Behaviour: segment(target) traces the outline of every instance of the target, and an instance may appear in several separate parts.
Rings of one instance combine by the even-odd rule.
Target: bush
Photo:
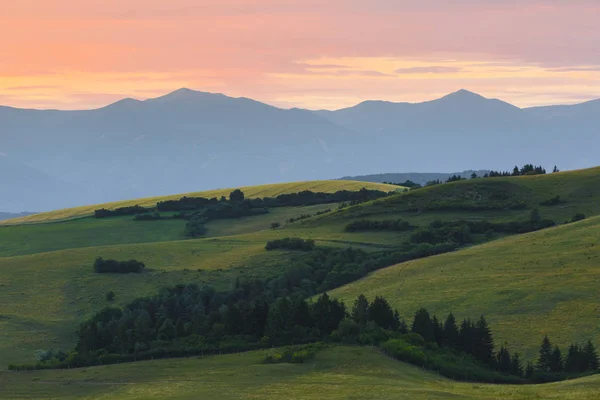
[[[115,293],[112,291],[110,291],[106,293],[105,297],[106,301],[110,301],[109,302],[113,301],[115,297]]]
[[[297,250],[307,252],[313,250],[315,247],[315,242],[310,239],[305,240],[300,238],[286,238],[277,240],[269,241],[264,248],[268,251],[280,249],[291,250]]]
[[[105,260],[101,257],[98,257],[94,263],[94,268],[95,272],[100,273],[140,273],[144,270],[145,266],[142,262],[136,260],[122,261],[110,260]]]
[[[281,227],[281,224],[278,222],[274,222],[272,223],[271,224],[271,229],[276,229]]]
[[[542,206],[553,206],[562,203],[562,202],[559,195],[556,196],[550,199],[543,201],[539,203]]]
[[[374,231],[400,231],[398,232],[406,231],[413,228],[408,222],[400,219],[394,221],[390,220],[384,221],[378,221],[364,220],[358,221],[351,223],[344,228],[346,232]]]

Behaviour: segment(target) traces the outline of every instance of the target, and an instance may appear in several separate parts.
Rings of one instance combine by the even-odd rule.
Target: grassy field
[[[496,336],[496,343],[508,342],[511,349],[517,350],[529,358],[534,356],[544,334],[548,334],[553,341],[562,346],[592,338],[596,343],[600,343],[600,243],[600,216],[591,219],[533,233],[506,238],[452,253],[401,264],[378,271],[361,280],[335,290],[330,294],[350,302],[362,293],[371,298],[382,294],[394,304],[407,319],[422,305],[444,317],[451,311],[458,317],[476,318],[483,313],[487,317]]]
[[[87,247],[159,242],[176,241],[185,239],[184,234],[185,221],[167,219],[156,221],[134,221],[132,216],[124,216],[99,219],[89,217],[50,223],[28,224],[9,226],[0,226],[0,257],[7,257],[68,249]],[[334,204],[300,207],[288,207],[274,208],[268,214],[232,220],[217,220],[209,222],[206,226],[207,230],[207,237],[218,237],[251,233],[265,230],[269,230],[272,222],[278,222],[284,225],[287,219],[305,214],[311,214],[331,208],[337,208]],[[300,226],[296,222],[293,226]]]
[[[269,224],[304,214],[313,214],[336,205],[279,208],[266,215],[232,220],[213,221],[207,224],[208,239],[182,240],[183,221],[134,222],[130,217],[101,219],[73,217],[91,212],[96,206],[37,216],[38,221],[74,218],[70,220],[48,223],[35,223],[31,220],[21,225],[0,227],[0,368],[12,362],[31,362],[37,349],[55,348],[72,349],[77,323],[107,305],[105,293],[115,291],[115,305],[122,305],[138,297],[153,294],[162,287],[182,283],[209,283],[225,289],[239,276],[271,277],[289,265],[293,254],[282,252],[267,253],[263,247],[268,240],[284,237],[313,238],[321,245],[379,250],[392,247],[406,240],[408,233],[380,232],[345,233],[344,228],[349,222],[361,219],[405,219],[415,225],[424,225],[434,220],[483,219],[503,221],[528,218],[530,210],[454,211],[405,212],[407,204],[477,195],[482,185],[498,185],[533,207],[538,207],[543,217],[564,221],[581,211],[589,216],[600,214],[600,168],[530,177],[482,179],[437,186],[380,200],[290,224],[274,231]],[[407,319],[421,305],[441,314],[454,311],[458,317],[477,317],[482,313],[489,317],[499,344],[508,339],[511,349],[518,349],[531,358],[545,332],[549,333],[554,341],[562,345],[592,337],[600,341],[600,324],[597,310],[600,248],[593,240],[600,234],[600,219],[592,219],[528,235],[503,239],[442,256],[408,263],[377,272],[363,280],[337,290],[334,294],[350,301],[362,292],[371,297],[380,293],[390,298]],[[354,190],[366,185],[361,182],[326,181],[244,188],[246,195],[260,197],[308,189],[319,191]],[[91,265],[97,256],[122,260],[133,258],[146,262],[148,271],[139,275],[99,275],[92,272]],[[542,208],[538,203],[560,194],[563,204]],[[153,204],[160,198],[133,201],[128,204]],[[523,331],[536,333],[523,337]],[[197,195],[214,196],[205,192]],[[378,187],[384,190],[397,187]]]
[[[102,208],[111,209],[122,207],[137,205],[148,207],[154,206],[160,201],[179,199],[184,196],[191,197],[202,197],[209,198],[225,196],[227,197],[233,188],[196,192],[137,199],[85,206],[49,212],[37,214],[29,216],[0,222],[0,224],[9,225],[14,224],[48,222],[76,218],[92,215],[94,210]],[[340,190],[357,191],[363,188],[372,190],[391,191],[403,190],[404,188],[393,185],[355,181],[333,180],[326,181],[316,181],[298,182],[244,187],[240,188],[248,198],[254,198],[275,197],[282,194],[295,193],[307,190],[318,192],[332,193]]]
[[[302,364],[262,364],[265,352],[255,352],[203,358],[163,360],[69,370],[16,373],[0,372],[0,399],[86,399],[93,400],[116,399],[164,399],[175,400],[198,399],[321,399],[325,400],[346,399],[409,399],[413,400],[426,399],[569,399],[586,400],[597,399],[600,388],[600,376],[596,376],[553,384],[516,386],[461,383],[451,381],[420,369],[391,359],[370,348],[350,347],[335,347],[318,352],[315,359]]]

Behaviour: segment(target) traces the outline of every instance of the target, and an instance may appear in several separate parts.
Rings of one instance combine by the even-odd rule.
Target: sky
[[[600,97],[600,0],[176,0],[0,0],[0,105],[31,108],[81,109],[100,107],[126,97],[141,99],[160,96],[182,87],[252,98],[284,108],[337,109],[371,99],[417,102],[436,98],[463,88],[520,106],[576,103]]]

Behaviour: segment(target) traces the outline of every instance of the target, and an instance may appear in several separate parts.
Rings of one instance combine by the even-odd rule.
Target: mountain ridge
[[[344,176],[379,174],[383,171],[418,171],[423,172],[506,169],[518,164],[533,163],[551,168],[555,165],[564,170],[589,167],[600,163],[594,148],[600,146],[597,127],[600,122],[600,101],[556,108],[522,109],[497,99],[488,99],[473,92],[461,90],[438,99],[420,103],[363,102],[356,106],[335,111],[312,111],[298,108],[284,109],[244,97],[235,97],[183,88],[157,98],[142,100],[127,98],[98,109],[73,111],[0,108],[0,153],[55,180],[80,189],[68,190],[54,190],[58,203],[45,202],[44,196],[29,196],[32,202],[27,208],[41,211],[72,206],[74,201],[84,203],[99,203],[174,193],[193,192],[226,186],[231,187],[295,181],[334,179]],[[50,183],[33,182],[23,178],[13,190],[35,194],[35,186],[53,188]],[[10,207],[0,198],[0,209],[16,212],[14,201]]]

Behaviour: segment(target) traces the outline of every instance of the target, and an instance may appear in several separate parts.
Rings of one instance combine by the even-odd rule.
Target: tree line
[[[217,292],[209,287],[200,288],[196,285],[181,285],[163,290],[156,296],[136,300],[123,308],[106,308],[79,326],[77,347],[72,353],[50,352],[57,358],[46,360],[47,366],[61,367],[91,365],[119,360],[142,359],[182,354],[187,355],[232,350],[240,350],[326,341],[347,343],[379,345],[391,355],[399,359],[434,370],[456,379],[516,383],[557,380],[588,372],[596,372],[598,368],[598,353],[590,340],[583,348],[572,344],[564,361],[560,351],[545,336],[537,363],[529,362],[525,367],[519,353],[511,353],[505,344],[496,351],[492,331],[484,315],[477,320],[465,319],[459,324],[451,312],[443,322],[423,308],[416,311],[409,325],[390,304],[385,297],[379,296],[370,301],[363,295],[358,296],[349,310],[343,302],[324,293],[311,303],[300,296],[287,296],[271,299],[253,288],[238,283],[230,292]]]
[[[93,265],[94,271],[98,273],[140,273],[144,271],[145,265],[144,263],[136,260],[120,261],[110,259],[106,260],[99,256],[95,261]]]

